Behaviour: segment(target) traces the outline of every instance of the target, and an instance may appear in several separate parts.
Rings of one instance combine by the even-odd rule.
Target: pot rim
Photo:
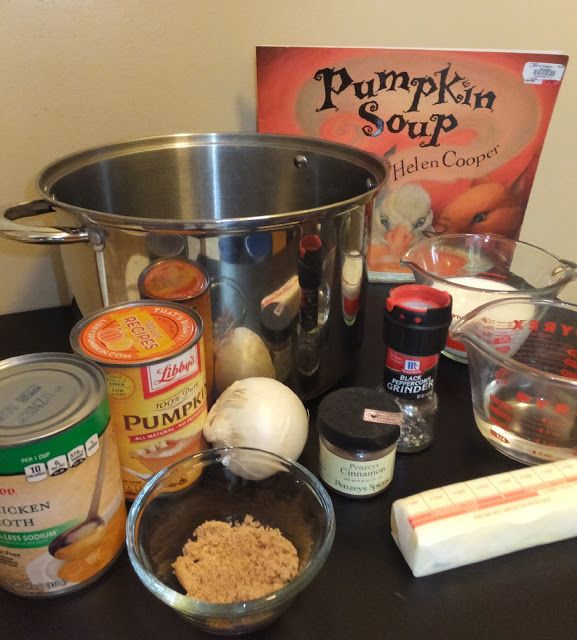
[[[85,225],[96,224],[131,230],[146,231],[174,231],[199,235],[252,231],[258,226],[259,230],[270,230],[300,225],[304,220],[312,221],[346,212],[370,202],[383,187],[390,174],[390,164],[386,159],[349,145],[311,137],[258,133],[213,133],[178,133],[138,138],[87,148],[52,161],[40,171],[36,180],[36,189],[52,207],[76,214]],[[328,155],[341,160],[348,161],[370,173],[368,180],[372,180],[366,191],[350,198],[327,205],[296,211],[283,211],[262,215],[253,215],[223,219],[192,219],[188,220],[144,217],[88,209],[59,200],[51,191],[58,181],[72,172],[98,162],[128,155],[156,150],[197,146],[225,146],[235,144],[247,147],[282,147],[293,149],[296,157],[312,152]]]

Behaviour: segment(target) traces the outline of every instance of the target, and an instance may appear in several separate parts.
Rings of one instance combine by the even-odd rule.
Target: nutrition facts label
[[[495,507],[509,507],[514,508],[534,498],[545,498],[554,491],[560,499],[559,493],[568,490],[577,495],[577,460],[569,459],[561,461],[525,468],[511,472],[494,475],[454,484],[424,492],[402,500],[409,522],[413,528],[467,514],[472,514]]]
[[[69,469],[78,466],[87,458],[95,454],[99,448],[99,439],[97,434],[93,434],[86,442],[75,447],[64,455],[58,455],[43,461],[38,461],[30,464],[24,467],[24,473],[28,482],[39,482],[47,478],[63,474]],[[44,454],[45,458],[51,454]]]

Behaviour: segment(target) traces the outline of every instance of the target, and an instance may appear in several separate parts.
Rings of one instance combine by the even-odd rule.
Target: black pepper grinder
[[[452,316],[452,299],[448,293],[425,285],[403,285],[391,289],[386,300],[383,330],[386,347],[383,377],[383,388],[395,398],[402,412],[401,434],[397,447],[398,451],[404,453],[420,451],[429,446],[433,438],[433,424],[438,402],[434,387],[440,352],[444,348]]]

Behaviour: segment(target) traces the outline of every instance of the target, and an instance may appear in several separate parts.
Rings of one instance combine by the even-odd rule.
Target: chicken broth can
[[[202,432],[207,413],[207,399],[202,332],[202,321],[195,311],[174,303],[143,300],[108,307],[81,321],[74,327],[71,336],[71,344],[75,351],[96,361],[106,372],[112,424],[117,437],[125,496],[132,501],[152,475],[175,461],[203,449],[205,445]]]
[[[97,365],[76,355],[53,353],[39,353],[0,361],[0,586],[18,595],[36,597],[59,595],[81,588],[96,579],[116,558],[124,544],[126,512],[116,442],[112,429],[108,428],[110,414],[104,374]]]

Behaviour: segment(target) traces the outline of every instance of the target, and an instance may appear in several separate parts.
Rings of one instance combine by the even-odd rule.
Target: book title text
[[[366,136],[379,136],[386,130],[394,134],[404,132],[412,139],[423,138],[418,144],[422,147],[438,147],[440,136],[457,128],[459,123],[454,113],[432,113],[426,121],[414,119],[409,115],[418,113],[425,101],[435,106],[456,105],[474,110],[481,109],[492,111],[496,98],[495,92],[479,89],[468,79],[458,74],[449,64],[444,68],[434,72],[432,76],[411,77],[407,71],[384,70],[375,73],[375,77],[367,80],[354,80],[346,68],[328,68],[318,69],[313,76],[316,81],[322,82],[324,97],[321,107],[315,108],[317,112],[333,109],[340,110],[336,103],[336,97],[352,92],[361,103],[358,112],[360,117],[368,123],[362,126],[362,130]],[[378,114],[380,104],[374,99],[384,92],[396,92],[405,90],[410,96],[407,109],[401,113],[396,113],[385,119]]]

